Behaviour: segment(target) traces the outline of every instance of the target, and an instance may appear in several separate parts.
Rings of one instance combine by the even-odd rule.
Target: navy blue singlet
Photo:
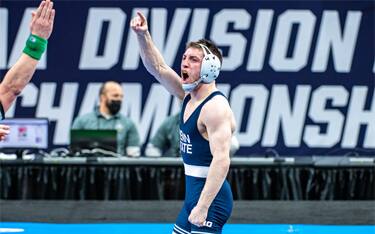
[[[209,143],[206,139],[202,137],[197,127],[197,123],[202,107],[216,95],[221,95],[225,97],[221,92],[215,91],[208,96],[193,112],[185,122],[183,118],[186,106],[192,96],[188,95],[186,96],[183,102],[180,118],[180,151],[183,158],[185,173],[185,178],[186,188],[184,205],[178,217],[172,233],[180,234],[197,233],[221,233],[222,228],[232,212],[233,199],[231,189],[229,183],[225,180],[220,190],[209,208],[205,226],[201,227],[198,227],[189,223],[188,218],[192,209],[194,208],[198,201],[206,180],[208,170],[212,160],[212,155],[210,150]]]

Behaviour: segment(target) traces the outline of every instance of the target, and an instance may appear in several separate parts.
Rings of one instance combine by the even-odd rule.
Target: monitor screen
[[[13,118],[11,119],[5,119],[0,122],[2,124],[10,126],[10,134],[6,137],[4,141],[0,141],[0,148],[7,149],[48,149],[48,119],[44,118]]]
[[[93,149],[98,148],[111,151],[113,152],[117,152],[117,130],[95,130],[71,129],[70,134],[70,150],[73,152],[78,152],[84,149]]]

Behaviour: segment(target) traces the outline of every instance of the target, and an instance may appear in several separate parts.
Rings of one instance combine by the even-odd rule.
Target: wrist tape
[[[46,49],[47,47],[47,40],[38,36],[31,34],[28,39],[27,38],[25,49],[24,47],[23,53],[24,53],[37,60],[39,60]]]

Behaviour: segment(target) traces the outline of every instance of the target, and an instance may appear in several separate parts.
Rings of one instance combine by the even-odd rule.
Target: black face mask
[[[115,115],[119,112],[121,107],[122,101],[116,100],[110,100],[106,102],[106,105],[109,110],[109,112],[112,114],[110,115]]]

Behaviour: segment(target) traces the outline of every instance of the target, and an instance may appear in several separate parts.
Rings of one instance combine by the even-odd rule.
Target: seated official
[[[100,89],[99,98],[99,106],[92,112],[76,118],[73,123],[72,129],[96,129],[100,130],[105,129],[117,130],[117,153],[128,156],[135,157],[140,156],[140,139],[138,131],[133,121],[129,118],[119,113],[124,95],[121,85],[115,81],[109,81],[104,83]]]
[[[179,121],[180,113],[177,114],[170,116],[164,120],[158,129],[155,135],[151,138],[150,143],[147,144],[145,151],[145,155],[151,157],[158,157],[162,156],[171,157],[180,157],[179,146],[180,141],[179,134]]]
[[[180,157],[180,140],[179,131],[180,113],[177,114],[170,116],[164,120],[156,132],[156,134],[152,137],[150,141],[147,145],[145,151],[145,155],[149,157],[159,157],[163,156],[168,157]],[[237,138],[233,135],[231,143],[230,154],[232,157],[240,147]]]

